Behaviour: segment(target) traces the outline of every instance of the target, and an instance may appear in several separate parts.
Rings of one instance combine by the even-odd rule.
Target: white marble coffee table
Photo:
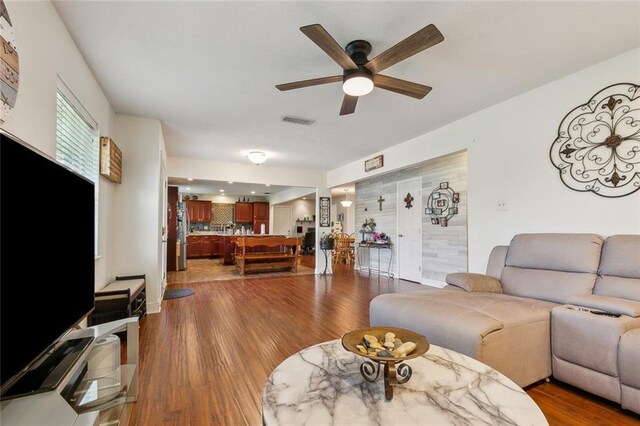
[[[456,352],[432,345],[425,355],[405,362],[413,368],[413,375],[408,382],[395,388],[393,400],[385,401],[383,377],[371,384],[362,378],[359,367],[364,359],[344,349],[339,339],[306,348],[282,362],[272,373],[263,391],[263,420],[265,425],[476,425],[548,425],[547,421],[539,408],[528,395],[508,378],[485,364]]]

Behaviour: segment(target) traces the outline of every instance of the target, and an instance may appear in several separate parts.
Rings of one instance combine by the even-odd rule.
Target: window
[[[56,159],[60,162],[94,183],[95,191],[95,254],[98,255],[98,182],[99,142],[97,124],[66,86],[60,82],[57,94],[56,150]]]

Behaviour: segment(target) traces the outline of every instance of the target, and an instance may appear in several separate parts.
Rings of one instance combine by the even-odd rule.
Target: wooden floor
[[[368,326],[368,307],[371,299],[381,293],[408,291],[421,287],[416,284],[363,277],[343,266],[334,267],[334,275],[325,277],[307,275],[271,278],[258,277],[238,280],[183,284],[179,286],[195,289],[195,295],[184,298],[162,301],[162,313],[148,316],[141,321],[140,346],[139,397],[134,409],[131,424],[147,425],[261,425],[261,398],[263,387],[271,371],[287,357],[307,346],[337,338],[347,331]],[[622,410],[618,406],[556,382],[529,387],[528,393],[539,405],[552,425],[640,425],[640,417]]]

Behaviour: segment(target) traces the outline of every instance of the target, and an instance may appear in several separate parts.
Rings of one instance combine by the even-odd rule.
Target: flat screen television
[[[1,393],[3,398],[39,364],[51,369],[56,368],[56,363],[47,364],[44,360],[60,346],[60,339],[94,309],[94,184],[7,133],[0,132],[0,341]],[[39,391],[29,388],[33,383],[27,383],[22,392]]]

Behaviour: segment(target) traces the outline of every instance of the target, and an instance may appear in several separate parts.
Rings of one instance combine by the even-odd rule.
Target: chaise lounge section
[[[615,370],[615,379],[606,382],[615,390],[603,396],[618,402],[626,400],[623,406],[636,411],[640,405],[634,360],[640,358],[635,329],[640,328],[640,279],[640,251],[640,236],[612,236],[605,241],[596,234],[521,234],[515,236],[508,247],[500,245],[491,252],[486,275],[459,273],[447,275],[448,286],[441,290],[427,290],[381,295],[373,299],[370,306],[370,321],[372,326],[394,326],[412,329],[425,335],[432,343],[452,349],[477,359],[497,369],[523,387],[551,376],[563,347],[573,354],[583,351],[572,360],[585,370],[576,385],[589,389],[581,384],[587,383],[604,356],[617,366],[605,372],[608,379]],[[580,314],[592,321],[615,320],[620,333],[606,338],[612,341],[605,353],[595,355],[592,349],[586,350],[583,342],[575,337],[575,329],[561,335],[552,325],[552,312],[568,311],[570,315]],[[616,313],[617,317],[593,314],[613,305],[626,307]],[[602,327],[591,334],[585,325],[586,341],[602,340]],[[591,297],[596,305],[582,307]],[[604,296],[609,305],[597,305]],[[618,355],[618,340],[622,337],[620,351]],[[560,380],[571,381],[568,377],[561,376]]]

